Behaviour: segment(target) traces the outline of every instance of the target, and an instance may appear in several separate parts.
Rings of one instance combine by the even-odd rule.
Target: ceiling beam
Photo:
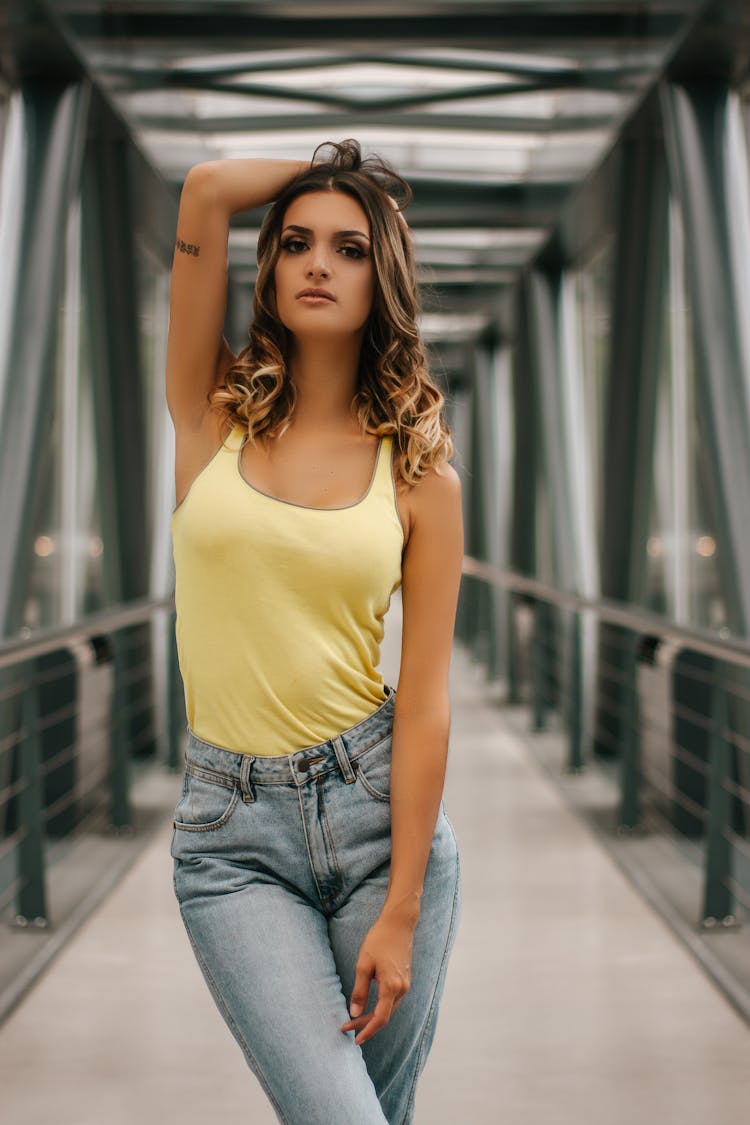
[[[288,71],[336,69],[342,66],[385,65],[397,74],[400,69],[450,71],[462,73],[511,74],[516,78],[531,81],[543,79],[557,87],[575,79],[586,87],[612,88],[633,77],[640,77],[650,64],[639,59],[624,61],[615,66],[584,63],[572,58],[568,63],[550,65],[541,55],[540,62],[513,62],[513,55],[507,54],[495,62],[490,62],[484,57],[473,57],[468,53],[457,59],[453,54],[413,55],[396,52],[361,52],[311,53],[301,58],[296,55],[287,59],[271,59],[262,52],[255,52],[250,48],[242,62],[222,63],[196,68],[188,62],[171,62],[168,71],[162,63],[143,66],[143,56],[138,57],[137,65],[129,65],[118,59],[109,63],[103,59],[98,66],[99,72],[114,78],[127,78],[138,88],[151,89],[154,82],[158,88],[163,86],[164,75],[201,74],[211,81],[234,78],[241,74],[270,74]],[[236,56],[236,47],[229,54]]]
[[[214,49],[283,49],[318,46],[326,47],[342,42],[364,49],[375,43],[423,46],[432,44],[494,48],[528,49],[533,52],[595,46],[599,49],[622,50],[623,41],[635,41],[641,46],[668,41],[680,28],[685,16],[672,12],[651,12],[642,4],[623,3],[620,9],[534,13],[513,8],[490,13],[462,10],[450,15],[432,11],[423,15],[307,16],[286,18],[232,9],[222,11],[207,3],[204,11],[166,9],[118,7],[110,3],[97,11],[66,9],[65,18],[72,31],[91,45],[126,40],[129,49],[137,51],[144,45],[159,41],[170,45],[194,42],[202,52]]]
[[[330,93],[313,86],[308,89],[291,86],[250,82],[240,84],[220,81],[197,70],[192,72],[184,70],[177,74],[165,69],[161,74],[153,73],[141,78],[136,74],[131,81],[118,83],[114,88],[117,92],[160,90],[188,90],[268,99],[290,100],[332,106],[336,108],[367,111],[411,109],[418,106],[476,99],[511,97],[525,94],[596,90],[607,92],[619,92],[622,86],[614,88],[597,76],[573,75],[553,81],[541,77],[523,82],[502,83],[498,82],[462,88],[420,90],[414,93],[387,94],[375,97],[351,97],[343,93]]]
[[[500,227],[508,229],[549,227],[557,220],[558,214],[573,185],[567,181],[560,182],[496,184],[419,179],[413,175],[408,177],[415,196],[406,213],[410,227],[439,229],[472,228],[494,229]],[[240,229],[259,227],[265,214],[265,207],[241,212],[233,217],[233,225]]]
[[[508,116],[494,114],[369,112],[359,110],[337,113],[324,113],[244,115],[198,117],[192,114],[131,113],[131,117],[140,127],[164,130],[199,132],[208,134],[223,133],[278,133],[303,129],[337,131],[375,125],[420,130],[457,130],[463,132],[558,134],[610,128],[612,123],[611,115],[593,115],[559,116],[551,118]]]

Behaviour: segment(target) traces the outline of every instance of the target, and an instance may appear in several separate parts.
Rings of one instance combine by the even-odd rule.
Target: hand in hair
[[[388,199],[396,212],[406,232],[409,233],[409,228],[406,220],[397,202],[392,196],[388,195]]]

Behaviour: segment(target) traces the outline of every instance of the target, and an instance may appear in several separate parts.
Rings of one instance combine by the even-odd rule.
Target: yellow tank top
[[[237,425],[193,482],[170,520],[175,568],[176,639],[189,727],[201,739],[231,751],[280,756],[323,741],[365,718],[386,698],[379,664],[384,615],[401,580],[401,559],[404,536],[398,512],[391,459],[393,440],[391,434],[379,440],[374,470],[366,494],[350,506],[326,509],[305,506],[270,496],[249,483],[242,473],[240,456],[247,434]]]

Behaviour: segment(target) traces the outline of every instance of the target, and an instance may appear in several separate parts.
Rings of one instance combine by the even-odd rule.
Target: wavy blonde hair
[[[289,334],[277,314],[274,274],[286,210],[295,198],[306,192],[337,191],[348,194],[361,205],[370,223],[375,282],[372,308],[363,337],[356,390],[352,405],[363,433],[394,434],[394,466],[400,477],[412,486],[434,466],[453,457],[454,449],[451,432],[443,416],[444,396],[430,377],[426,355],[418,330],[419,301],[413,252],[408,227],[398,212],[412,200],[411,187],[382,158],[372,155],[363,159],[358,141],[351,139],[340,142],[326,142],[315,150],[311,168],[295,177],[272,204],[261,225],[257,246],[258,274],[254,297],[254,312],[248,344],[209,395],[209,403],[225,420],[241,426],[254,444],[257,437],[280,437],[290,425],[296,401],[296,390],[287,370]],[[316,161],[320,149],[330,146],[334,153]],[[393,204],[401,196],[399,210]]]

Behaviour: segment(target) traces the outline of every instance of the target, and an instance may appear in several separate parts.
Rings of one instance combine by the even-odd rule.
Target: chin
[[[357,326],[336,322],[331,317],[325,322],[322,317],[316,323],[313,317],[299,318],[295,317],[282,322],[292,336],[298,339],[329,339],[339,337],[350,337],[358,331]]]

